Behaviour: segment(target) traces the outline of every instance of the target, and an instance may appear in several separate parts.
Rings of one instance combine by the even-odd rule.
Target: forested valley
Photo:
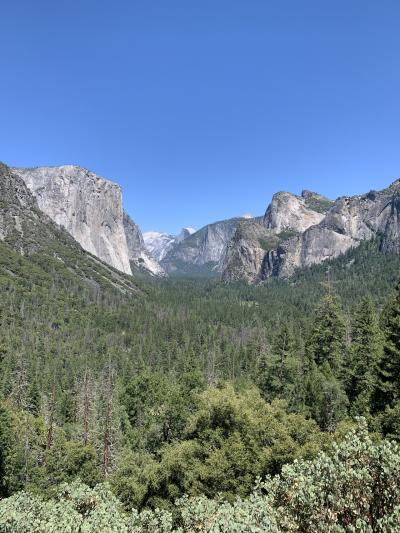
[[[380,254],[377,241],[366,242],[337,259],[296,273],[289,281],[273,279],[259,286],[224,284],[215,280],[137,280],[134,290],[125,292],[109,283],[80,281],[66,266],[38,254],[26,258],[0,242],[0,366],[0,531],[323,531],[397,531],[400,527],[400,256]]]

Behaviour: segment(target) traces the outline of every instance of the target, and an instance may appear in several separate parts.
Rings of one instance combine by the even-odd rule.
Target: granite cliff
[[[13,173],[21,177],[36,198],[39,208],[55,222],[67,230],[70,235],[86,250],[111,266],[127,274],[132,274],[131,265],[135,264],[157,276],[163,271],[158,264],[145,249],[140,230],[123,211],[121,187],[79,166],[67,165],[57,167],[13,168]]]
[[[304,191],[300,197],[287,193],[279,193],[274,196],[261,223],[242,223],[235,233],[227,248],[223,263],[223,277],[225,281],[245,280],[249,282],[260,282],[272,276],[288,278],[293,274],[297,268],[310,266],[338,256],[346,252],[349,248],[358,246],[361,241],[382,236],[381,252],[400,252],[400,179],[390,186],[382,191],[372,191],[363,195],[351,197],[342,197],[333,202],[315,193]]]
[[[136,268],[150,273],[158,277],[162,277],[166,276],[166,273],[162,267],[145,246],[144,239],[139,227],[131,218],[128,214],[124,212],[123,217],[123,221],[128,250],[128,257],[133,270]]]
[[[22,178],[6,165],[0,163],[0,250],[2,257],[0,272],[19,280],[23,285],[32,274],[42,283],[59,284],[63,286],[86,288],[97,291],[105,287],[125,293],[136,293],[140,292],[134,277],[126,275],[109,266],[87,251],[61,226],[55,222],[39,208],[37,200],[27,186]],[[25,259],[15,260],[15,251]]]
[[[222,265],[221,261],[224,256],[227,244],[232,238],[239,224],[244,218],[239,217],[220,221],[205,226],[194,233],[187,235],[181,240],[176,240],[161,260],[161,264],[166,271],[171,274],[197,275],[204,276],[218,276],[221,271]]]
[[[66,237],[66,232],[58,231],[58,227],[40,210],[36,201],[23,180],[4,164],[0,163],[0,241],[4,242],[23,255],[28,255],[38,252],[42,247],[45,242],[56,240],[61,237]],[[74,242],[68,234],[66,241]]]

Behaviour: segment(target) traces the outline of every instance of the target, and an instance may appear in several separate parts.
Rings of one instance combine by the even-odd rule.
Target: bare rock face
[[[266,256],[266,242],[273,238],[271,246],[278,244],[273,231],[264,227],[259,221],[242,221],[235,232],[233,237],[227,245],[225,253],[222,262],[222,279],[225,281],[238,281],[243,280],[250,283],[254,283],[261,280],[263,270],[263,266]]]
[[[332,205],[329,200],[315,193],[304,190],[301,197],[290,193],[279,192],[274,195],[263,219],[241,223],[226,249],[222,264],[222,278],[226,281],[236,281],[241,279],[251,282],[258,282],[272,275],[280,275],[281,259],[285,249],[289,248],[296,253],[299,235],[309,228],[321,222],[325,216],[323,210]]]
[[[220,221],[205,226],[199,230],[193,233],[186,234],[183,239],[178,239],[169,249],[163,258],[161,264],[168,273],[190,274],[197,275],[218,275],[222,268],[222,260],[225,254],[226,246],[233,236],[239,224],[243,219],[239,217]]]
[[[359,245],[361,241],[372,239],[379,235],[383,236],[381,247],[383,252],[393,252],[400,253],[400,179],[381,192],[372,191],[365,195],[339,198],[334,203],[317,194],[304,191],[301,198],[287,193],[279,193],[275,195],[264,217],[264,234],[260,228],[247,228],[245,233],[238,230],[228,246],[224,262],[223,279],[227,281],[242,279],[252,282],[262,281],[272,276],[289,277],[299,268],[313,265],[334,258]]]
[[[297,268],[306,267],[323,262],[328,259],[332,259],[344,253],[355,244],[355,241],[347,235],[335,232],[323,227],[316,226],[312,226],[303,233],[280,244],[271,257],[270,265],[266,267],[263,273],[262,280],[274,275],[281,277],[291,277]]]
[[[130,261],[133,266],[141,270],[143,270],[155,276],[160,277],[166,276],[166,272],[164,270],[147,249],[142,234],[138,225],[130,218],[128,214],[124,212],[123,220],[128,249],[128,256]]]
[[[10,245],[21,254],[26,255],[38,252],[42,247],[43,242],[51,241],[58,238],[60,233],[57,226],[40,210],[35,199],[27,187],[24,181],[8,167],[0,162],[0,241],[4,241]],[[63,237],[67,235],[71,242],[75,241],[66,233]]]
[[[153,275],[166,275],[158,263],[145,248],[142,235],[139,228],[123,210],[120,186],[78,166],[67,165],[58,167],[16,168],[12,171],[23,180],[36,199],[40,210],[47,214],[53,221],[64,228],[84,249],[102,260],[109,265],[127,274],[132,274],[131,265],[137,266]]]
[[[104,179],[89,171],[77,166],[68,165],[57,167],[45,167],[21,169],[13,169],[25,182],[36,198],[40,209],[59,225],[64,227],[80,244],[86,250],[122,272],[130,274],[131,270],[123,222],[122,196],[120,187],[116,184]]]
[[[306,198],[297,196],[293,194],[284,192],[279,192],[274,195],[271,203],[268,208],[264,217],[264,226],[269,229],[273,229],[278,233],[288,229],[302,232],[311,226],[319,223],[324,217],[323,213],[318,212],[308,207]],[[308,193],[310,196],[312,193]]]
[[[175,242],[178,243],[182,242],[196,232],[196,229],[189,227],[183,227],[181,231],[175,238]]]

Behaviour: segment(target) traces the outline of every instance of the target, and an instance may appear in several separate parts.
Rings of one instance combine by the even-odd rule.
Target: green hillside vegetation
[[[271,234],[265,237],[259,237],[259,243],[263,250],[267,252],[276,249],[284,242],[299,234],[295,231],[291,230],[285,230],[277,234]]]
[[[210,279],[217,279],[221,276],[217,269],[219,263],[215,262],[208,262],[202,265],[198,265],[187,262],[182,261],[178,259],[174,259],[174,268],[177,270],[172,270],[169,272],[169,276],[174,279],[197,279],[201,280]]]
[[[325,213],[331,208],[334,203],[334,202],[328,199],[323,197],[319,197],[318,195],[314,195],[306,199],[306,204],[308,208],[320,213]]]

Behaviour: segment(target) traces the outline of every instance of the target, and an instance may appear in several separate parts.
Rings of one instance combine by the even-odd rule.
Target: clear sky
[[[298,193],[305,187],[333,197],[381,188],[400,175],[400,1],[392,0],[4,0],[0,7],[0,159],[13,166],[79,164],[123,185],[126,209],[143,228],[176,232],[183,226],[199,227],[212,221],[245,213],[263,214],[273,192],[283,189]]]

